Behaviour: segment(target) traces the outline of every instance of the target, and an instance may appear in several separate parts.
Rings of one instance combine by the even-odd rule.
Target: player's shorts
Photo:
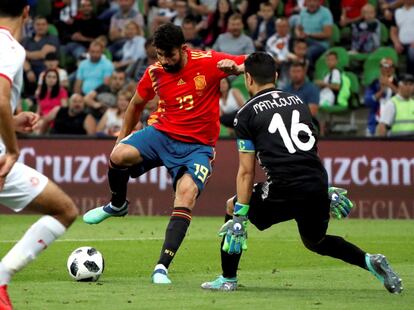
[[[267,192],[266,183],[259,183],[255,185],[250,202],[250,206],[248,216],[250,222],[260,230],[264,230],[275,224],[286,221],[295,219],[297,223],[299,231],[302,237],[312,241],[319,241],[326,233],[330,216],[330,201],[327,193],[323,193],[302,199],[295,197],[291,199],[282,199],[268,198]]]
[[[212,163],[214,159],[215,152],[213,147],[201,144],[186,143],[171,138],[162,132],[156,129],[152,126],[149,126],[124,138],[121,143],[133,146],[139,151],[144,161],[138,165],[131,173],[133,177],[137,177],[155,167],[162,166],[166,167],[173,180],[173,185],[175,190],[177,181],[186,173],[190,174],[197,186],[200,194],[212,172]]]
[[[2,191],[0,191],[0,204],[6,206],[16,212],[20,211],[26,207],[30,203],[44,190],[48,182],[48,178],[35,170],[21,163],[16,162],[7,176],[5,181],[5,185]]]

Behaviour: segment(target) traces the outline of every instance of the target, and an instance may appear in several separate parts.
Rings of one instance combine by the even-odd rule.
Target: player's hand
[[[40,117],[38,114],[31,112],[21,112],[13,117],[14,121],[15,130],[18,132],[25,133],[29,133],[33,132],[34,129],[38,122]]]
[[[333,187],[329,187],[328,191],[329,197],[331,201],[330,206],[331,213],[334,218],[339,219],[347,217],[350,213],[352,209],[354,206],[351,200],[346,196],[347,192],[347,190],[342,188]]]
[[[18,158],[18,154],[11,153],[7,153],[1,156],[0,157],[0,191],[2,191],[4,187],[5,181],[6,178],[8,174],[17,160]]]
[[[248,220],[246,216],[234,216],[232,221],[230,220],[223,225],[220,230],[219,233],[220,236],[224,236],[224,241],[222,249],[226,252],[230,254],[240,254],[243,250],[247,250],[247,228]]]
[[[242,65],[237,65],[235,61],[228,59],[222,59],[224,60],[220,60],[217,64],[218,69],[219,69],[228,74],[232,74],[237,75],[243,73],[244,69],[244,64]]]

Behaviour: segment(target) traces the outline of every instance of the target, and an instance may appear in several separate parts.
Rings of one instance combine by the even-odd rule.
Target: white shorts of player
[[[5,206],[16,212],[18,212],[25,208],[28,204],[42,192],[48,183],[48,178],[35,170],[21,163],[15,163],[9,174],[7,175],[4,188],[0,193],[0,204]]]

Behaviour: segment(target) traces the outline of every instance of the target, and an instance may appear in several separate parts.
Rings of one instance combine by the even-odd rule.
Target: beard
[[[181,58],[176,64],[172,65],[162,65],[165,71],[169,73],[176,73],[180,71],[181,69]]]

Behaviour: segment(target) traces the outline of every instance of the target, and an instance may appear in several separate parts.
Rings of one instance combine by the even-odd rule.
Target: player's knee
[[[65,216],[66,221],[71,224],[72,223],[74,222],[79,214],[79,211],[77,207],[74,203],[73,200],[68,197],[67,201],[64,203],[63,208]]]
[[[121,167],[128,167],[139,163],[142,162],[142,158],[140,155],[139,151],[135,148],[131,146],[122,144],[120,144],[116,147],[115,147],[110,156],[110,160],[112,165],[115,165]]]
[[[321,240],[315,240],[307,239],[302,237],[302,241],[305,247],[309,250],[317,253],[323,255],[322,250],[323,252],[323,248],[322,244],[323,239]]]
[[[179,204],[185,206],[190,206],[194,205],[196,198],[198,194],[198,189],[197,185],[193,182],[183,182],[177,187],[176,192],[176,199]]]

